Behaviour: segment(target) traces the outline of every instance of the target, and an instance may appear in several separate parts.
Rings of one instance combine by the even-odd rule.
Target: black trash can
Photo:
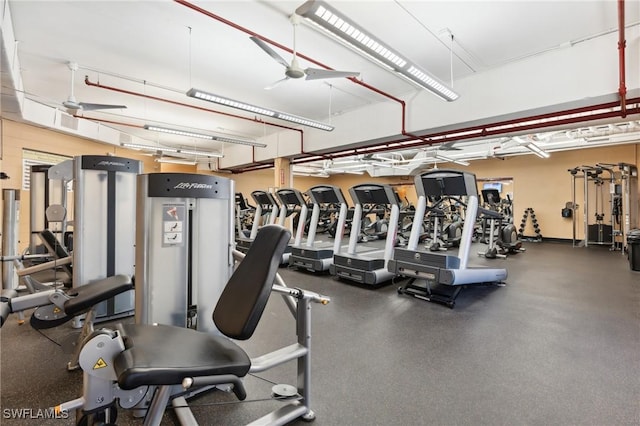
[[[640,229],[629,230],[627,237],[628,257],[631,270],[640,271]]]

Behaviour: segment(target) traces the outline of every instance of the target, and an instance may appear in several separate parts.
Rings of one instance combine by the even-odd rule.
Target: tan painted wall
[[[88,140],[9,120],[2,120],[2,170],[10,176],[9,180],[2,181],[2,188],[15,189],[20,189],[20,211],[19,250],[23,250],[28,246],[29,238],[29,220],[30,204],[29,191],[22,191],[22,148],[67,156],[88,155],[111,155],[143,161],[143,170],[147,172],[158,171],[153,169],[158,165],[150,156],[142,156],[138,152],[110,145],[93,142]],[[70,204],[69,209],[73,208]]]
[[[143,162],[143,172],[147,173],[156,172],[171,172],[196,173],[196,166],[178,165],[167,163],[158,163],[150,156],[142,155],[137,151],[99,143],[26,124],[7,120],[2,120],[1,142],[2,146],[2,159],[0,163],[0,169],[9,175],[12,179],[1,181],[2,188],[13,189],[20,189],[20,215],[19,250],[23,250],[28,246],[30,205],[29,191],[22,191],[22,149],[27,149],[68,156],[89,155],[111,155],[139,160]],[[72,211],[72,199],[67,207]],[[0,221],[2,213],[0,210]]]
[[[510,157],[500,160],[496,159],[474,162],[468,169],[476,174],[478,178],[504,177],[513,177],[514,205],[514,224],[519,228],[525,208],[531,207],[535,211],[543,237],[571,239],[573,233],[571,219],[561,218],[561,210],[572,198],[571,176],[567,169],[582,165],[594,165],[598,163],[617,163],[624,162],[637,164],[638,144],[612,146],[608,148],[593,148],[553,153],[549,159],[541,159],[533,155]],[[576,193],[576,202],[580,205],[577,216],[577,239],[583,239],[582,213],[583,199],[580,181]],[[533,231],[528,220],[524,235],[534,235]],[[589,203],[593,206],[593,192]],[[603,210],[608,211],[609,206],[605,206]],[[609,197],[605,194],[605,203]],[[589,218],[590,223],[593,218]]]

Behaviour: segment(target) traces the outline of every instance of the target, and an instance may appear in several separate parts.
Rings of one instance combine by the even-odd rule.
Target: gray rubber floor
[[[312,378],[312,404],[317,416],[315,425],[640,425],[640,272],[631,271],[626,256],[600,247],[578,248],[556,243],[525,243],[527,252],[494,261],[473,257],[472,264],[505,266],[509,272],[506,287],[479,287],[462,290],[454,310],[397,294],[398,283],[375,289],[346,284],[329,277],[284,269],[280,271],[289,286],[306,288],[332,297],[330,305],[313,307]],[[1,330],[1,424],[74,424],[73,420],[11,419],[16,409],[37,418],[40,409],[81,396],[82,373],[64,370],[69,356],[64,349],[76,334],[68,325],[43,332],[59,344],[55,344],[27,324],[19,327],[13,317]],[[246,423],[278,407],[279,402],[267,401],[236,404],[232,395],[216,392],[192,400],[196,418],[205,425],[234,425]],[[253,339],[243,344],[253,357],[296,341],[293,319],[280,298],[273,297]],[[296,367],[293,363],[245,380],[250,400],[269,399],[272,382],[296,384]],[[127,412],[119,411],[118,424],[142,424]],[[177,421],[169,411],[162,422],[169,425]]]

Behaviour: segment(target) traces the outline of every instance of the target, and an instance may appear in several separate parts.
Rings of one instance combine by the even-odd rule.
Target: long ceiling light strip
[[[262,147],[263,148],[267,146],[266,144],[245,140],[236,139],[211,135],[207,134],[164,127],[152,125],[143,125],[144,129],[158,132],[202,139],[220,141],[218,142],[246,145],[258,147]]]
[[[550,154],[546,151],[540,148],[540,147],[533,143],[529,143],[523,146],[525,146],[525,147],[539,157],[544,159],[545,158],[549,158]]]
[[[372,35],[323,1],[309,0],[296,9],[296,14],[304,17],[347,43],[370,58],[385,65],[402,76],[425,88],[444,100],[453,101],[457,99],[459,95],[437,79],[408,60]]]
[[[517,136],[512,138],[518,145],[523,147],[534,153],[537,156],[544,159],[550,157],[550,154],[539,146],[530,140]]]
[[[461,159],[456,159],[450,158],[436,153],[435,158],[440,160],[442,161],[449,162],[460,165],[465,166],[469,166],[470,164],[469,162]]]
[[[212,139],[220,142],[237,144],[250,146],[263,148],[267,147],[267,145],[263,143],[255,142],[246,140],[234,139],[229,138],[225,137],[212,136]]]
[[[158,151],[160,151],[172,153],[177,153],[178,149],[171,148],[162,146],[157,146],[140,144],[130,143],[122,143],[122,146],[127,148],[143,150]]]
[[[178,153],[188,155],[192,155],[200,157],[211,157],[222,158],[223,154],[216,152],[204,151],[192,150],[184,149],[180,149],[179,148]]]
[[[176,159],[160,158],[156,160],[156,162],[161,163],[175,164],[184,165],[190,165],[192,166],[197,164],[196,161],[182,160]]]
[[[261,107],[223,97],[193,88],[186,92],[187,96],[230,107],[262,115],[287,121],[306,126],[326,131],[331,131],[335,128],[327,124],[311,120],[306,118]]]
[[[216,152],[185,149],[169,148],[169,147],[139,144],[127,143],[122,144],[123,147],[141,150],[146,150],[156,152],[160,151],[163,153],[169,153],[189,155],[193,155],[203,157],[209,157],[222,158],[223,154]]]
[[[183,136],[203,139],[212,140],[212,136],[205,134],[187,131],[150,125],[144,125],[143,127],[147,130],[170,134]]]

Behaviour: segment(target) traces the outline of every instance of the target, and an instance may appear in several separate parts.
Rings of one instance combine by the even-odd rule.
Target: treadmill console
[[[398,204],[398,199],[397,195],[390,186],[377,184],[363,184],[361,185],[357,185],[349,189],[350,194],[354,202],[362,205],[366,204],[381,205],[385,205]]]
[[[419,196],[431,197],[454,196],[478,196],[477,186],[475,174],[471,173],[454,170],[433,170],[422,174],[415,177],[415,186]]]
[[[317,204],[346,204],[346,201],[344,197],[340,188],[336,186],[326,185],[318,185],[320,186],[315,186],[309,189],[309,195],[312,201]]]
[[[277,205],[277,204],[271,193],[264,191],[258,190],[252,192],[251,195],[255,202],[260,205],[264,207]]]

